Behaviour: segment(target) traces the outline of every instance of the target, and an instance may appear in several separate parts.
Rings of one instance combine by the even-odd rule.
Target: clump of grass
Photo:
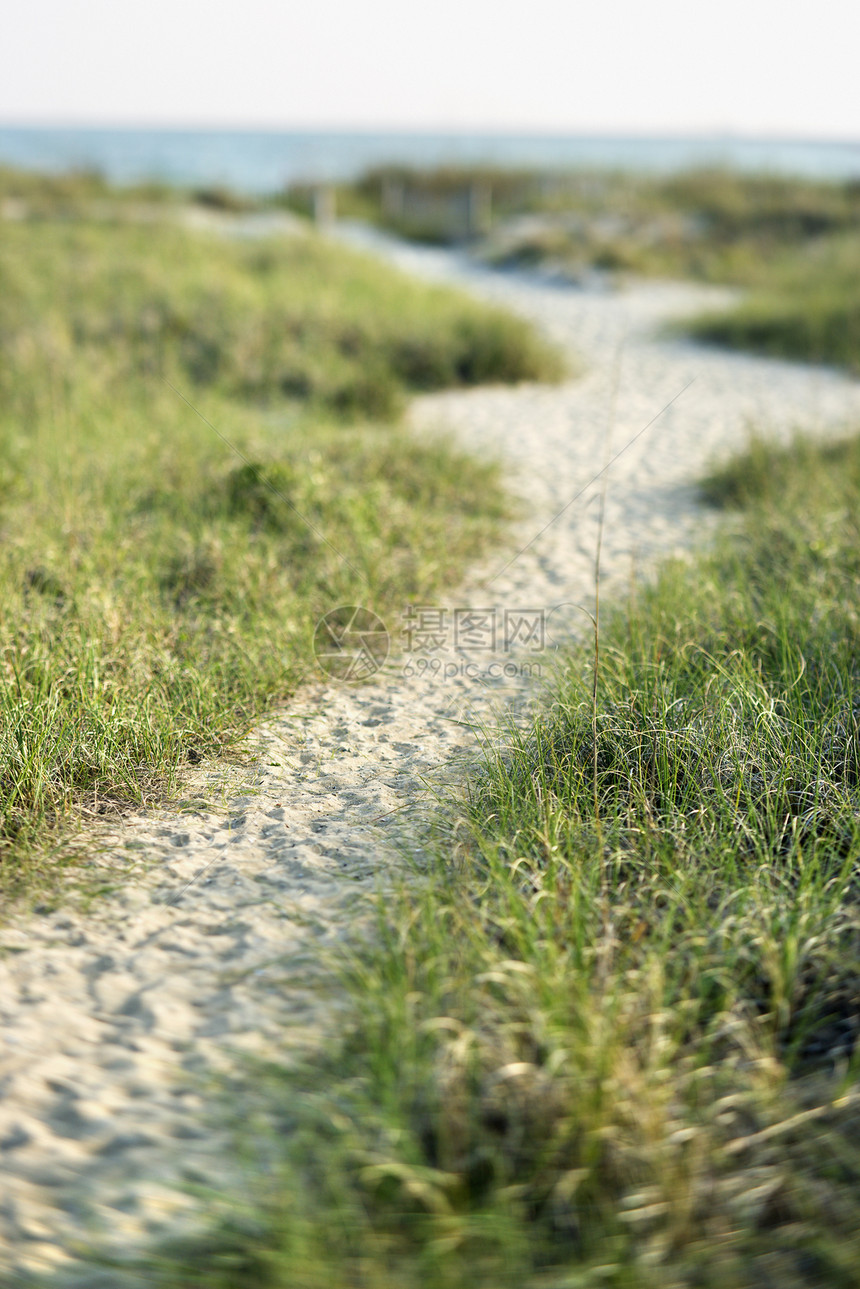
[[[816,516],[841,500],[851,508],[855,494],[860,496],[860,441],[850,438],[822,444],[798,435],[790,445],[781,448],[755,435],[746,450],[723,463],[706,476],[701,485],[702,497],[710,504],[721,508],[750,511],[782,512],[793,506],[800,522],[808,525],[810,515]]]
[[[860,304],[855,286],[860,270],[860,237],[856,235],[834,239],[787,258],[775,268],[763,285],[733,311],[697,319],[687,329],[701,340],[783,358],[833,364],[855,372],[860,371]]]
[[[559,372],[559,357],[520,321],[441,289],[427,288],[313,237],[240,244],[185,231],[167,222],[91,222],[53,204],[39,222],[10,222],[0,249],[0,677],[0,872],[6,890],[52,872],[45,849],[71,819],[141,801],[170,788],[183,765],[219,751],[271,704],[283,701],[312,666],[311,642],[316,617],[339,603],[364,602],[384,617],[454,577],[493,532],[506,511],[495,465],[470,459],[444,441],[417,442],[392,419],[411,390],[490,380],[532,379]],[[73,198],[103,190],[100,179],[67,180]]]
[[[457,818],[444,825],[429,874],[381,907],[376,940],[352,964],[355,1025],[327,1067],[275,1082],[294,1141],[280,1191],[269,1179],[250,1239],[225,1222],[219,1272],[201,1283],[271,1286],[480,1286],[852,1285],[860,1250],[860,1139],[856,1082],[860,1011],[860,923],[857,876],[860,853],[860,618],[860,438],[832,447],[752,448],[750,457],[712,476],[710,495],[745,507],[742,529],[694,565],[669,564],[653,587],[604,623],[596,688],[591,646],[577,647],[559,674],[552,703],[533,725],[488,754]]]

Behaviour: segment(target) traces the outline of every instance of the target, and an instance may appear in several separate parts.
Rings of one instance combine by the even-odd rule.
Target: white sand
[[[426,660],[424,674],[405,676],[403,656],[364,687],[310,683],[282,717],[267,722],[249,743],[250,768],[201,771],[186,792],[201,807],[147,812],[127,821],[99,858],[116,889],[90,906],[21,917],[0,929],[0,1015],[4,1031],[0,1082],[0,1284],[19,1283],[27,1270],[50,1274],[52,1285],[136,1285],[128,1272],[94,1272],[82,1244],[123,1253],[198,1220],[208,1204],[181,1189],[187,1184],[235,1182],[242,1197],[249,1191],[220,1120],[212,1074],[234,1078],[239,1105],[253,1100],[242,1054],[305,1052],[337,1024],[337,1001],[320,957],[354,922],[359,901],[396,860],[390,836],[425,810],[428,781],[456,752],[475,748],[471,722],[492,723],[499,701],[537,686],[489,674],[504,661],[539,665],[542,655],[448,648]],[[501,457],[528,517],[446,607],[516,611],[542,611],[564,602],[591,604],[599,486],[592,487],[500,576],[493,576],[668,404],[608,473],[603,559],[604,586],[620,588],[667,552],[688,549],[714,522],[698,508],[693,482],[707,461],[744,443],[750,424],[784,435],[796,424],[823,435],[860,420],[860,384],[832,372],[704,350],[652,338],[656,324],[729,295],[688,286],[646,285],[621,294],[589,293],[479,272],[446,253],[397,248],[376,238],[379,251],[428,277],[457,281],[528,316],[588,364],[585,377],[558,388],[486,389],[417,399],[411,417],[418,433],[448,425],[467,448]],[[431,664],[464,673],[442,680]]]

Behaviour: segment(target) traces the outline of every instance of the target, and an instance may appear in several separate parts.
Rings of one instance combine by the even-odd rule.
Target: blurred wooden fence
[[[387,176],[382,181],[381,207],[384,220],[411,233],[445,241],[464,240],[488,232],[492,217],[492,192],[486,182],[472,181],[452,191],[435,192],[413,186],[401,179]]]

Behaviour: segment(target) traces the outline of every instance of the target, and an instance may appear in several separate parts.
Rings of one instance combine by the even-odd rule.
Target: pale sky
[[[860,139],[860,1],[826,0],[801,5],[791,0],[523,0],[388,0],[285,2],[261,0],[4,0],[0,31],[0,122],[11,123],[280,126],[289,127],[550,131],[577,133],[731,133]]]

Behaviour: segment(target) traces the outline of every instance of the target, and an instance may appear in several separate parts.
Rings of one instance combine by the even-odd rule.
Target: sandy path
[[[249,743],[249,768],[199,773],[182,808],[139,815],[106,844],[99,861],[117,888],[86,911],[73,908],[21,918],[0,929],[0,1284],[25,1284],[28,1271],[46,1274],[51,1285],[126,1286],[138,1283],[124,1272],[97,1273],[87,1263],[85,1244],[122,1253],[195,1221],[207,1206],[186,1188],[232,1177],[246,1191],[210,1092],[213,1073],[233,1077],[242,1096],[242,1053],[299,1052],[322,1041],[338,1007],[320,962],[322,948],[342,936],[362,897],[396,861],[390,834],[421,813],[428,781],[457,751],[475,746],[469,721],[491,722],[500,699],[536,688],[521,677],[547,660],[535,646],[553,605],[591,601],[599,486],[567,505],[607,461],[658,416],[609,470],[603,555],[604,584],[620,586],[662,553],[688,548],[712,521],[697,508],[693,481],[708,459],[744,442],[750,422],[779,434],[798,424],[824,434],[860,418],[860,385],[834,373],[698,349],[652,336],[660,321],[725,297],[725,293],[653,284],[621,294],[582,292],[481,273],[448,254],[399,248],[377,240],[377,249],[416,273],[461,283],[532,318],[588,364],[584,378],[558,388],[489,389],[419,398],[411,414],[417,433],[444,424],[470,449],[501,457],[527,514],[504,548],[451,599],[411,621],[415,645],[431,625],[441,639],[431,653],[396,656],[373,681],[357,689],[333,682],[306,687],[288,713],[266,724]],[[501,650],[505,629],[529,632],[534,633],[509,654]],[[566,505],[563,516],[507,568],[508,560]],[[472,620],[455,610],[483,610]],[[486,648],[493,623],[497,648]]]

